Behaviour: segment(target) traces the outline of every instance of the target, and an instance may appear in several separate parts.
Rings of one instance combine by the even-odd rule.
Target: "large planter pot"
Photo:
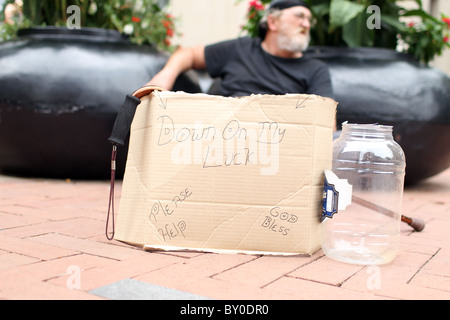
[[[136,90],[152,78],[163,66],[167,60],[166,56],[149,47],[137,47],[131,44],[120,34],[114,31],[99,29],[72,30],[54,28],[36,28],[21,31],[17,40],[9,42],[0,43],[0,170],[5,173],[64,178],[105,178],[109,176],[111,145],[106,141],[111,133],[115,118],[126,95]],[[178,80],[174,89],[189,92],[201,92],[199,86],[187,76],[183,75]],[[126,148],[119,153],[118,176],[122,174],[125,166]]]
[[[406,177],[406,183],[412,184],[433,176],[445,170],[450,167],[450,78],[444,73],[433,68],[422,65],[416,62],[408,56],[391,50],[370,48],[352,48],[314,47],[309,50],[308,54],[327,63],[330,69],[336,99],[339,103],[337,116],[338,124],[347,121],[353,123],[377,123],[394,126],[394,137],[404,150],[407,162]]]

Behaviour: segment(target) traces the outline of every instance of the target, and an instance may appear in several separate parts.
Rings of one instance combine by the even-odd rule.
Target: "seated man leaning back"
[[[326,97],[333,97],[332,87],[328,68],[323,62],[303,56],[309,44],[312,15],[303,0],[275,0],[270,5],[260,27],[260,38],[243,37],[206,46],[202,45],[186,48],[180,48],[172,55],[165,66],[148,84],[157,85],[171,91],[177,77],[183,72],[192,69],[205,69],[212,78],[221,78],[218,95],[235,97],[256,94],[269,94],[282,95],[288,93],[297,93],[314,94]]]

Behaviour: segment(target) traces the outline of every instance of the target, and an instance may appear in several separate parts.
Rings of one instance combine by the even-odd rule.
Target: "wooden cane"
[[[114,194],[116,174],[116,161],[118,149],[118,146],[124,146],[126,137],[129,133],[132,121],[134,117],[137,108],[140,103],[140,99],[150,94],[154,91],[165,91],[164,88],[157,86],[144,86],[137,90],[131,95],[127,95],[125,100],[116,118],[111,137],[109,139],[113,146],[112,156],[111,157],[111,181],[109,201],[106,224],[106,238],[110,241],[114,239],[115,234],[114,199]],[[112,230],[110,234],[109,230],[109,224],[111,220],[112,226]]]
[[[358,204],[367,208],[381,213],[391,217],[395,217],[397,214],[394,212],[385,208],[365,200],[355,196],[352,196],[352,202]],[[423,231],[425,227],[425,223],[424,220],[407,217],[403,215],[401,217],[401,221],[408,224],[410,226],[416,231],[419,232]]]

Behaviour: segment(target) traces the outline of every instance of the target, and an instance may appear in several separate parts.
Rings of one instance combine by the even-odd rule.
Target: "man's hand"
[[[206,66],[204,52],[204,46],[200,45],[195,47],[187,48],[181,48],[176,51],[170,58],[163,69],[152,78],[146,85],[156,85],[164,88],[168,90],[172,90],[176,80],[180,74],[191,69],[204,69]]]
[[[173,87],[177,77],[178,77],[178,74],[172,75],[169,70],[164,70],[163,68],[163,70],[155,75],[150,81],[146,83],[146,86],[153,85],[155,85],[163,88],[169,91],[172,90]]]

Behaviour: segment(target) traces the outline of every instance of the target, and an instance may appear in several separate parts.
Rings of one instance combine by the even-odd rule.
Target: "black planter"
[[[336,97],[339,103],[337,116],[338,124],[347,121],[353,123],[377,123],[394,126],[394,137],[404,150],[407,162],[406,177],[406,183],[412,184],[433,176],[445,170],[450,167],[450,78],[444,73],[433,68],[421,65],[406,55],[387,49],[364,48],[348,49],[350,48],[313,47],[307,53],[325,62],[329,65]]]
[[[0,43],[0,170],[5,173],[24,175],[66,178],[105,178],[109,176],[111,146],[107,141],[110,134],[118,111],[126,95],[136,90],[152,78],[163,66],[167,60],[166,56],[149,47],[137,47],[131,44],[118,32],[100,29],[69,30],[65,28],[48,27],[23,30],[16,41]],[[177,81],[174,89],[193,93],[201,91],[197,83],[183,74]],[[126,147],[120,151],[118,161],[119,177],[123,174],[127,152]]]

